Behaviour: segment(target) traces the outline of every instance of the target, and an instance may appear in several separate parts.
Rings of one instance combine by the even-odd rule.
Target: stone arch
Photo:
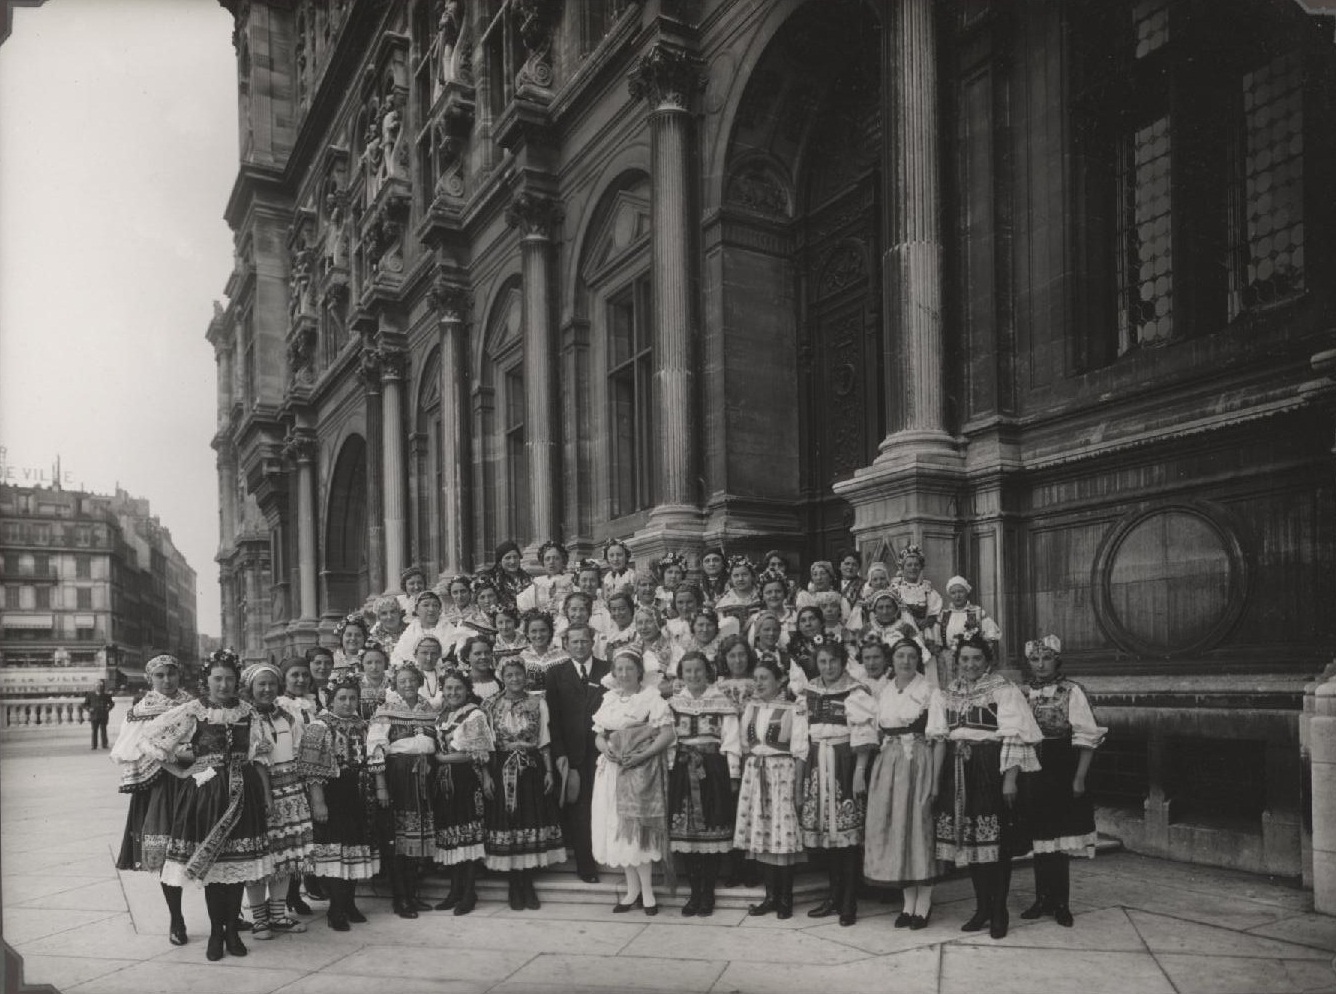
[[[638,142],[619,150],[605,165],[590,188],[595,191],[594,195],[586,198],[575,229],[577,233],[565,274],[566,292],[562,295],[563,307],[569,309],[569,313],[563,315],[563,321],[573,317],[588,317],[582,307],[585,303],[582,292],[584,260],[599,211],[609,190],[629,185],[628,177],[635,175],[648,176],[651,168],[649,144],[645,142]]]
[[[327,494],[324,523],[323,611],[343,614],[353,610],[364,602],[369,592],[369,549],[367,447],[363,436],[353,433],[342,441],[332,467]]]

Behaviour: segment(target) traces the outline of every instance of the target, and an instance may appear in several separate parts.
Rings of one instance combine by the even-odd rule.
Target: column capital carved
[[[405,379],[408,362],[408,355],[405,349],[382,346],[377,350],[378,354],[380,376],[382,382]]]
[[[647,100],[654,110],[662,107],[687,110],[692,94],[704,88],[705,79],[698,59],[681,50],[657,44],[636,62],[628,74],[628,89],[633,100]]]
[[[428,294],[430,302],[442,322],[462,322],[467,320],[471,309],[471,294],[468,287],[453,280],[443,272],[438,273]]]
[[[523,191],[515,195],[505,211],[504,218],[510,228],[519,228],[524,236],[531,237],[550,238],[564,219],[564,208],[556,199],[527,191]]]
[[[381,351],[372,344],[366,343],[361,346],[358,356],[358,365],[357,374],[368,391],[378,392],[381,379]]]
[[[285,456],[298,463],[308,463],[314,460],[318,448],[317,441],[313,433],[304,429],[291,429],[284,438],[283,451]]]

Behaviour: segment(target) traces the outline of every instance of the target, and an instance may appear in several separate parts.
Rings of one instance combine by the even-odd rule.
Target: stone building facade
[[[217,354],[224,636],[253,659],[309,644],[413,561],[442,576],[486,564],[497,541],[559,539],[585,556],[618,535],[645,561],[669,549],[786,550],[796,565],[854,544],[866,563],[918,542],[935,582],[962,572],[1005,630],[1008,664],[1019,669],[1024,638],[1054,630],[1116,733],[1096,768],[1105,824],[1139,848],[1298,874],[1303,834],[1296,715],[1304,679],[1327,653],[1333,628],[1332,383],[1310,367],[1333,328],[1332,23],[1291,2],[1139,0],[1003,3],[984,0],[587,0],[223,0],[235,16],[241,160],[227,210],[237,261],[208,336]]]
[[[57,678],[69,668],[106,678],[111,686],[136,676],[143,681],[143,664],[157,652],[170,652],[189,668],[197,661],[196,574],[173,544],[170,532],[151,511],[148,501],[119,489],[111,496],[53,487],[0,484],[0,577],[3,581],[3,602],[0,606],[0,693],[39,692],[61,684]]]

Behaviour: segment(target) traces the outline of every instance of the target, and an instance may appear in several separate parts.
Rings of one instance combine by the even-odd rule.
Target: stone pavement
[[[712,919],[681,918],[670,898],[659,916],[611,915],[609,905],[554,900],[555,878],[541,912],[514,912],[491,896],[467,918],[428,912],[415,922],[392,917],[387,898],[361,900],[372,921],[347,933],[331,932],[317,915],[307,934],[249,943],[250,956],[209,965],[203,957],[207,922],[201,893],[185,895],[190,944],[177,949],[168,944],[166,910],[154,878],[112,868],[126,806],[106,753],[92,754],[81,734],[47,730],[10,733],[0,740],[0,898],[3,902],[3,939],[23,957],[26,984],[48,983],[65,992],[316,994],[381,988],[394,994],[536,994],[549,991],[822,992],[1106,992],[1336,992],[1336,919],[1311,913],[1311,894],[1266,878],[1120,854],[1073,866],[1075,927],[1022,923],[1017,914],[1031,899],[1029,867],[1018,865],[1012,895],[1012,932],[1004,941],[958,931],[973,906],[967,879],[940,885],[930,926],[916,933],[891,927],[891,907],[864,901],[858,925],[850,928],[804,916],[808,900],[790,922],[748,918],[740,907],[720,909]]]

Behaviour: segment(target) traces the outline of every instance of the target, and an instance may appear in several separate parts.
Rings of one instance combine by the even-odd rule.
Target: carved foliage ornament
[[[295,461],[308,461],[315,458],[317,447],[317,441],[313,434],[308,431],[291,429],[284,438],[283,447],[284,455]]]
[[[691,95],[704,87],[705,79],[698,60],[682,51],[658,44],[636,62],[628,75],[629,94],[636,100],[646,99],[653,107],[687,108]]]
[[[453,281],[443,273],[438,273],[428,296],[433,308],[443,320],[463,321],[467,318],[471,303],[471,297],[468,287]]]
[[[554,199],[525,191],[516,195],[506,209],[504,216],[508,227],[520,228],[523,235],[549,238],[564,219],[564,210],[559,202]]]

